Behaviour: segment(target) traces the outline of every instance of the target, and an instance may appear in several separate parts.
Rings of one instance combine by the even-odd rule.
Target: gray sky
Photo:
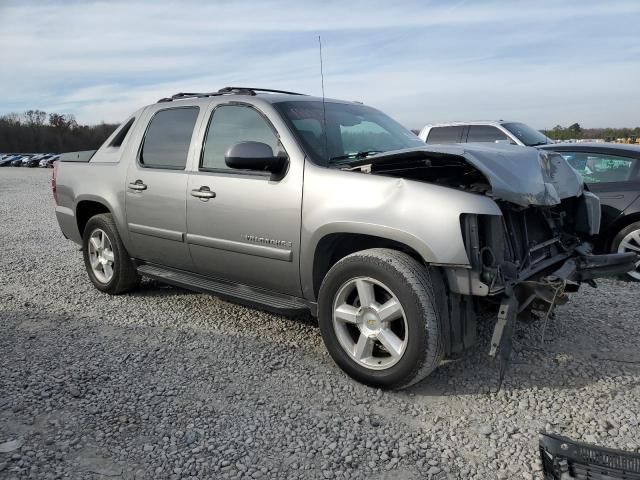
[[[325,90],[328,97],[362,101],[387,112],[411,129],[436,121],[494,118],[520,120],[542,129],[579,122],[583,127],[640,126],[640,1],[525,1],[494,2],[406,1],[381,2],[360,0],[307,2],[278,0],[222,2],[169,1],[83,2],[77,1],[41,2],[0,0],[0,114],[36,108],[51,112],[74,114],[80,123],[117,122],[141,106],[180,91],[212,91],[228,85],[286,89],[320,95],[317,35],[322,35],[325,71]]]

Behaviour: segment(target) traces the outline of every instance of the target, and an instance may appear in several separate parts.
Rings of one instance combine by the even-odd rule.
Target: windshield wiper
[[[383,153],[383,151],[373,150],[366,150],[364,151],[360,151],[355,153],[351,153],[339,156],[331,157],[329,160],[330,163],[346,163],[339,160],[343,160],[362,159],[374,154]]]

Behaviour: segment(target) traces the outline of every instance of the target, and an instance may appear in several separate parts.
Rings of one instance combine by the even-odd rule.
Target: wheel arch
[[[640,222],[640,210],[626,215],[622,216],[617,219],[607,228],[604,238],[600,240],[599,244],[602,251],[609,252],[611,251],[612,245],[615,238],[621,230],[636,222]]]
[[[320,238],[314,249],[311,280],[313,295],[313,299],[317,298],[323,279],[330,268],[343,258],[355,252],[373,248],[386,248],[403,252],[422,263],[426,263],[426,259],[412,246],[398,239],[358,232],[335,232],[327,234]]]
[[[90,218],[96,215],[106,213],[113,213],[107,202],[93,198],[86,198],[77,202],[75,212],[76,222],[80,236],[82,238],[85,227]]]

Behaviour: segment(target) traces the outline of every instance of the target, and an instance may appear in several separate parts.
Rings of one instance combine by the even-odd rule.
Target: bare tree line
[[[90,126],[78,124],[73,115],[49,113],[39,110],[29,110],[21,114],[12,113],[0,117],[0,153],[60,153],[72,151],[97,149],[116,128],[118,124],[108,124],[104,123]],[[555,140],[590,138],[601,138],[609,141],[620,138],[640,137],[640,127],[630,128],[596,128],[586,129],[576,123],[566,128],[559,125],[550,130],[542,130],[546,134]],[[419,130],[412,130],[417,134]]]
[[[54,113],[49,114],[40,110],[28,110],[22,114],[12,113],[0,117],[0,153],[61,153],[71,151],[97,149],[115,129],[117,124],[102,124],[90,126],[78,124],[73,116]]]

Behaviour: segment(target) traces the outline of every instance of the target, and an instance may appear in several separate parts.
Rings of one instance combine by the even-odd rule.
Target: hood
[[[582,178],[559,154],[530,147],[496,144],[466,144],[456,145],[428,146],[387,152],[370,157],[351,165],[353,167],[368,165],[382,167],[387,163],[391,164],[401,161],[405,164],[414,160],[426,168],[430,166],[437,167],[439,162],[456,157],[474,167],[486,178],[490,185],[492,197],[523,206],[551,206],[559,204],[562,199],[582,195],[584,186]],[[385,168],[374,168],[382,174]]]

